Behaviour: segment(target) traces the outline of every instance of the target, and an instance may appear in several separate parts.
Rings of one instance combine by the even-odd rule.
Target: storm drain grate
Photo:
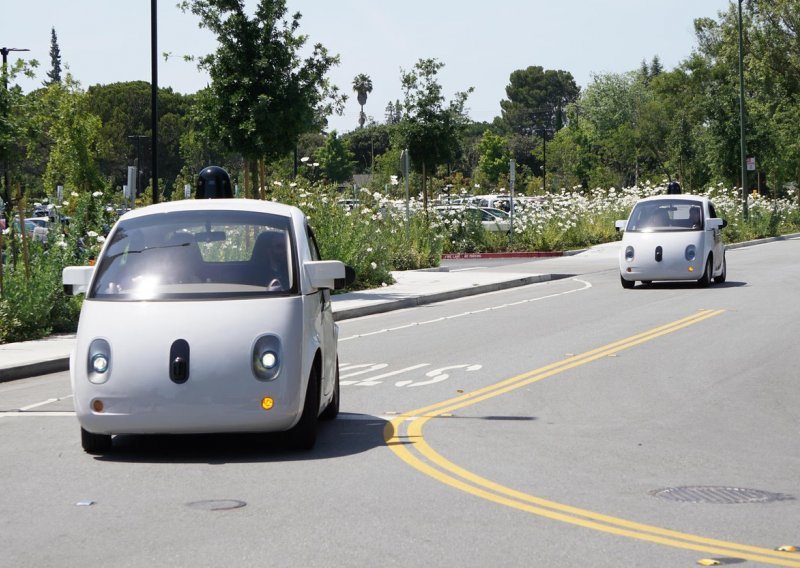
[[[198,501],[187,503],[187,506],[194,509],[211,511],[228,510],[240,508],[246,505],[245,501],[235,500],[201,500],[203,501]]]
[[[753,489],[718,486],[685,486],[657,490],[649,492],[650,495],[673,502],[707,503],[716,504],[763,503],[787,500],[794,500],[793,496]]]

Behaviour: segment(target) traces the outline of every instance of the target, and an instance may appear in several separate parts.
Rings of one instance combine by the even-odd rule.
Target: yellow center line
[[[493,502],[544,517],[612,534],[679,548],[738,557],[744,559],[785,566],[800,567],[800,559],[785,552],[698,536],[635,522],[551,501],[509,488],[477,475],[451,462],[436,452],[424,439],[423,427],[430,419],[507,393],[519,388],[668,334],[721,314],[725,310],[702,310],[690,316],[630,337],[505,380],[470,393],[405,413],[387,424],[384,435],[388,447],[408,465],[447,485]],[[402,425],[406,425],[406,435],[401,434]]]

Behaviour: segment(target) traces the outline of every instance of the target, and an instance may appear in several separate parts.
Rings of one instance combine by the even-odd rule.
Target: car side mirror
[[[345,265],[345,277],[341,279],[336,279],[334,283],[336,290],[342,289],[348,286],[354,282],[356,277],[356,273],[354,268],[348,265]]]
[[[705,228],[706,230],[723,228],[727,225],[726,221],[720,218],[708,218],[705,222]]]
[[[354,279],[355,273],[352,268],[339,261],[333,260],[327,261],[308,261],[304,262],[304,266],[312,287],[318,289],[337,289],[339,282],[347,282],[348,278],[348,267]]]
[[[615,228],[618,232],[620,231],[624,231],[626,228],[627,224],[627,220],[617,220],[615,223]]]
[[[64,292],[68,295],[75,295],[85,293],[88,289],[94,270],[95,266],[74,266],[70,267],[65,267],[62,272],[62,280],[64,288]]]

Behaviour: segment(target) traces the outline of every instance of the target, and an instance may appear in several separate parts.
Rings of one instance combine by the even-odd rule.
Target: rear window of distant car
[[[153,214],[121,221],[109,237],[109,242],[99,262],[89,298],[114,301],[208,299],[295,294],[298,290],[294,238],[289,217],[249,211],[210,211],[204,210]]]
[[[674,199],[664,199],[639,202],[632,211],[625,231],[632,232],[661,232],[684,231],[697,231],[703,229],[703,209],[701,201]]]

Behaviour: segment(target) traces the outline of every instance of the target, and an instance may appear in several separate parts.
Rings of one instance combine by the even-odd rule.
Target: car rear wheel
[[[328,405],[320,416],[320,419],[325,420],[333,420],[338,416],[340,404],[340,382],[339,363],[337,358],[336,363],[334,393],[332,398]]]
[[[727,273],[726,258],[723,253],[722,269],[720,275],[714,278],[714,282],[717,284],[721,284],[725,282],[727,277]]]
[[[302,414],[299,421],[288,433],[289,442],[292,447],[299,450],[309,450],[313,448],[316,442],[318,421],[319,403],[319,369],[315,364],[310,372]]]
[[[698,286],[705,288],[711,284],[713,271],[713,264],[711,256],[709,256],[706,263],[704,272],[702,277],[698,281]]]
[[[112,444],[111,435],[99,434],[90,433],[81,427],[81,443],[85,452],[91,454],[103,454],[111,450]]]
[[[620,280],[621,284],[624,289],[630,289],[634,288],[635,284],[635,281],[629,280],[627,280],[621,276],[620,275]]]

